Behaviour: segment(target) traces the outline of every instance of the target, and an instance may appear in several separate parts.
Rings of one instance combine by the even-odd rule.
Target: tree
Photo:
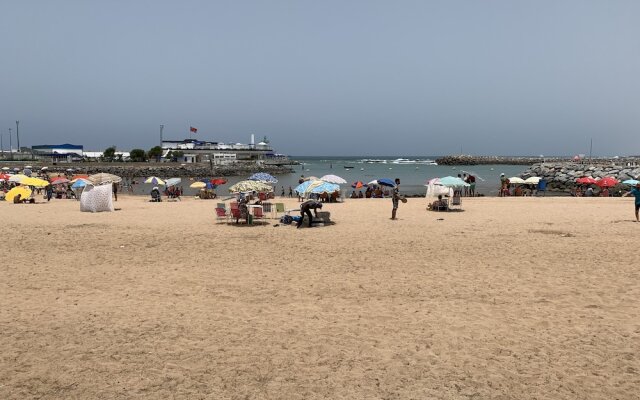
[[[173,151],[172,156],[172,160],[173,160],[177,162],[179,158],[183,157],[184,156],[184,152],[180,150],[175,150],[177,151]]]
[[[132,149],[130,152],[130,157],[132,161],[137,162],[141,162],[146,161],[147,157],[146,152],[142,149]]]
[[[163,152],[161,147],[159,146],[155,146],[148,151],[148,156],[151,160],[153,158],[157,160],[155,161],[159,161],[162,156],[162,154]]]
[[[114,146],[112,146],[108,148],[103,152],[103,157],[108,161],[113,161],[115,157],[116,147]]]

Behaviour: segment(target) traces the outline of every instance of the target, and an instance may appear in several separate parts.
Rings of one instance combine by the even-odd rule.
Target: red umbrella
[[[88,175],[78,174],[80,175],[74,175],[71,180],[82,179],[87,179],[89,178]]]
[[[5,180],[7,180],[11,177],[8,175],[4,174],[0,174],[0,179]]]
[[[227,180],[223,178],[215,178],[210,181],[210,183],[213,185],[219,185],[226,184],[227,182]]]
[[[595,183],[600,187],[611,187],[616,185],[620,182],[618,180],[612,177],[605,177],[599,180]]]
[[[576,183],[581,184],[596,184],[597,182],[597,180],[591,177],[582,177],[578,179],[577,178]]]
[[[62,184],[71,182],[67,179],[63,177],[57,177],[59,178],[54,178],[51,182],[51,184],[55,185],[57,184]]]

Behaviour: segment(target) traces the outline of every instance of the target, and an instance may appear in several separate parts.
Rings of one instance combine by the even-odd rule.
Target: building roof
[[[46,145],[35,145],[31,147],[34,149],[59,149],[78,150],[83,150],[83,145],[64,144],[56,145],[50,145],[44,144]]]

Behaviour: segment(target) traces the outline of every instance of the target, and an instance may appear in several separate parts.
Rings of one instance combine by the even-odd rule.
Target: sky
[[[263,1],[67,0],[1,1],[0,6],[0,132],[7,150],[11,127],[15,146],[15,121],[19,119],[20,145],[80,143],[88,150],[103,150],[112,144],[124,152],[134,148],[148,149],[159,143],[160,124],[164,125],[164,139],[188,138],[190,125],[199,129],[194,138],[228,143],[249,142],[251,134],[267,137],[278,152],[293,155],[435,155],[453,154],[500,155],[561,155],[588,154],[593,139],[593,155],[640,155],[640,1],[485,0],[400,1],[356,0]]]

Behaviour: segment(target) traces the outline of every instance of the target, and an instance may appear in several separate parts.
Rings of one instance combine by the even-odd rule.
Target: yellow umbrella
[[[23,186],[18,186],[13,188],[7,193],[5,197],[6,201],[11,202],[13,202],[14,198],[18,195],[21,195],[21,199],[25,199],[30,197],[32,191],[27,187]]]
[[[191,188],[206,188],[206,183],[202,182],[195,182],[190,185]]]
[[[48,181],[37,178],[33,178],[29,177],[25,178],[20,181],[20,184],[25,186],[42,187],[48,186],[50,184]]]
[[[155,185],[165,185],[165,182],[160,178],[154,176],[147,178],[145,181],[145,183],[149,183]]]

